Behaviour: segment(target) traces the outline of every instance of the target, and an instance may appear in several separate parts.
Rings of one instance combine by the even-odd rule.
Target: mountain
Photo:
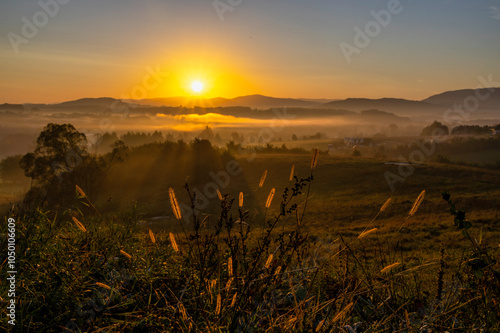
[[[209,99],[196,98],[188,97],[170,97],[166,98],[159,98],[136,100],[122,100],[129,103],[133,103],[141,105],[157,106],[180,107],[178,106],[186,107],[190,108],[198,106],[203,107],[216,107],[223,103],[227,101],[228,99],[220,97]]]
[[[310,108],[313,107],[318,106],[319,103],[297,99],[289,98],[279,98],[271,97],[260,95],[250,95],[246,96],[238,97],[222,102],[219,106],[249,106],[253,108],[262,109],[266,109],[280,107]]]
[[[204,99],[184,97],[158,98],[156,99],[132,100],[127,100],[127,102],[131,102],[143,105],[160,106],[164,106],[203,107],[228,107],[237,106],[250,107],[256,109],[266,109],[280,107],[299,107],[308,108],[317,106],[321,104],[315,101],[289,98],[278,98],[259,95],[249,95],[245,96],[242,96],[231,99],[221,98]]]
[[[310,114],[319,114],[318,110],[345,110],[355,112],[360,112],[368,110],[377,110],[403,117],[410,117],[416,120],[426,121],[430,119],[437,120],[442,119],[444,114],[455,104],[462,104],[467,101],[470,96],[485,96],[477,108],[466,120],[489,119],[500,119],[500,88],[489,88],[487,89],[468,89],[449,91],[434,95],[420,101],[394,98],[369,99],[365,98],[349,98],[341,100],[279,98],[255,94],[228,99],[219,97],[208,99],[188,97],[176,97],[133,100],[121,100],[108,97],[92,98],[84,98],[57,104],[41,105],[24,105],[6,104],[0,105],[0,110],[36,110],[34,109],[56,112],[109,112],[117,108],[121,108],[128,105],[132,110],[139,111],[160,107],[169,107],[177,109],[177,113],[181,112],[178,107],[189,108],[199,107],[207,109],[237,107],[250,108],[236,112],[250,116],[257,110],[265,110],[284,107],[297,109],[301,108],[309,110]],[[378,114],[364,114],[364,116],[384,117],[388,115]]]
[[[500,88],[483,88],[481,89],[465,89],[453,91],[449,91],[434,95],[422,100],[422,102],[430,103],[447,107],[451,107],[455,104],[463,104],[466,102],[473,103],[477,97],[479,101],[479,107],[500,110]]]
[[[102,97],[98,98],[83,98],[76,100],[64,102],[55,105],[63,107],[80,106],[110,106],[114,101],[115,103],[116,99],[108,97]]]
[[[348,99],[329,102],[321,105],[322,108],[326,108],[345,109],[355,111],[360,111],[374,109],[381,110],[403,116],[423,116],[433,114],[437,111],[442,110],[442,106],[435,105],[427,102],[392,98],[371,99],[361,98],[348,98]]]

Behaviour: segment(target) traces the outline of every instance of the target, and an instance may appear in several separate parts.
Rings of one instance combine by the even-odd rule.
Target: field
[[[335,157],[321,152],[312,171],[311,154],[267,153],[235,155],[242,172],[231,176],[226,186],[219,186],[221,198],[208,193],[206,184],[217,183],[212,177],[187,178],[174,174],[175,168],[158,158],[148,161],[141,156],[147,151],[132,151],[125,170],[137,177],[113,179],[113,175],[123,175],[125,165],[118,163],[111,166],[107,178],[100,182],[94,202],[80,188],[73,208],[62,212],[40,209],[30,214],[12,210],[9,215],[19,221],[16,234],[19,275],[17,321],[23,332],[80,331],[126,332],[155,331],[271,332],[294,331],[416,332],[433,331],[467,332],[498,330],[500,285],[497,262],[499,241],[500,171],[431,162],[419,166],[391,191],[385,177],[387,171],[398,174],[398,165],[388,165],[381,159],[358,157]],[[190,206],[190,198],[183,186],[186,180],[206,197],[209,203],[192,217],[176,219],[174,193],[180,205]],[[222,156],[216,163],[216,174],[235,159]],[[444,190],[450,194],[455,216],[450,215],[450,204],[441,197]],[[193,165],[190,156],[175,162]],[[1,329],[8,329],[3,310]],[[475,309],[481,309],[481,317],[476,316]],[[296,178],[290,181],[291,167]]]

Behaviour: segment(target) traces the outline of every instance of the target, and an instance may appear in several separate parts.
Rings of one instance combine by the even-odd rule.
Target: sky
[[[44,0],[0,0],[0,103],[56,103],[85,97],[150,98],[182,96],[231,98],[244,95],[257,94],[278,97],[339,99],[353,97],[379,98],[392,97],[419,100],[444,91],[479,87],[479,77],[491,77],[493,82],[500,82],[500,0],[455,1],[447,0],[374,0],[370,1],[350,0]],[[195,80],[203,84],[203,90],[196,92],[190,88]]]

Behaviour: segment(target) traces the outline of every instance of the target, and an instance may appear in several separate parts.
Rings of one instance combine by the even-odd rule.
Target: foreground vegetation
[[[142,332],[146,331],[197,332],[450,332],[497,331],[500,327],[500,275],[497,261],[498,247],[480,238],[466,214],[449,194],[443,192],[439,207],[448,213],[444,223],[461,245],[452,250],[444,240],[437,251],[430,249],[427,254],[409,246],[416,220],[426,201],[427,191],[412,191],[413,200],[404,212],[392,199],[370,212],[372,219],[360,218],[353,235],[343,235],[343,228],[328,233],[314,232],[318,228],[308,215],[320,212],[313,202],[315,185],[321,190],[321,184],[316,181],[321,172],[316,151],[306,170],[303,165],[288,172],[282,192],[265,173],[260,178],[255,197],[262,207],[259,211],[248,210],[246,198],[252,193],[244,191],[234,196],[218,191],[218,214],[205,215],[194,210],[190,218],[183,218],[176,193],[182,188],[169,189],[166,205],[175,218],[177,226],[168,225],[162,230],[139,226],[140,211],[135,210],[119,215],[101,214],[81,187],[75,187],[75,195],[80,205],[59,215],[48,210],[13,211],[9,214],[17,220],[17,243],[18,277],[16,330],[26,332]],[[377,218],[391,210],[397,219],[387,226],[381,226]],[[186,184],[185,193],[194,208],[197,194]],[[8,330],[6,311],[3,306],[1,328]],[[6,299],[6,285],[2,284],[2,298]]]
[[[39,137],[34,153],[12,158],[32,178],[31,188],[22,204],[11,206],[0,229],[2,248],[7,248],[7,218],[13,218],[16,222],[17,283],[16,288],[16,327],[8,324],[6,305],[1,310],[0,330],[26,332],[156,332],[488,332],[500,330],[500,279],[498,259],[500,171],[433,161],[432,157],[418,165],[405,166],[386,164],[383,158],[335,157],[314,149],[313,161],[305,149],[267,146],[251,149],[232,144],[224,148],[214,147],[206,140],[153,143],[131,148],[117,141],[108,155],[92,155],[85,150],[85,139],[73,126],[49,124]],[[404,177],[391,188],[384,175],[388,172]],[[8,284],[0,284],[0,296],[4,305],[8,300]],[[7,272],[6,251],[0,253],[1,270]],[[469,141],[470,148],[480,141]],[[497,143],[486,139],[488,145]]]

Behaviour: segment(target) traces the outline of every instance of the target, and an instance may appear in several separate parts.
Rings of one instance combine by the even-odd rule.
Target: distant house
[[[372,138],[349,137],[348,137],[344,137],[343,141],[344,145],[344,148],[356,148],[368,146],[372,148],[374,143]]]
[[[492,135],[495,136],[500,136],[500,125],[498,125],[496,126],[491,129],[492,131]]]
[[[363,138],[355,137],[344,137],[344,145],[346,145],[348,147],[353,147],[358,145],[362,145],[364,143],[364,139]]]

